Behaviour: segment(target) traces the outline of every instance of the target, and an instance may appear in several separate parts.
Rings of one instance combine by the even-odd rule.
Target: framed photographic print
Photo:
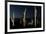
[[[44,3],[36,2],[20,2],[14,1],[16,2],[12,1],[14,2],[7,2],[5,3],[6,7],[5,5],[6,10],[5,8],[6,12],[5,10],[5,32],[7,32],[17,33],[22,32],[33,32],[44,31],[44,24],[45,26],[44,22],[45,20],[44,16],[45,18],[44,14],[45,16],[44,9]]]

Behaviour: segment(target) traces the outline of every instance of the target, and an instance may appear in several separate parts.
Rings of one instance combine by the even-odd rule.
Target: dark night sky
[[[34,13],[34,6],[27,6],[15,5],[10,5],[10,14],[11,18],[14,11],[14,13],[16,18],[19,18],[25,14],[23,14],[25,9],[26,7],[26,13],[27,17],[32,18]],[[38,10],[40,11],[39,8]]]

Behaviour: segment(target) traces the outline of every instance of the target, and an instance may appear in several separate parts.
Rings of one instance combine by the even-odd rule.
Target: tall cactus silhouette
[[[35,6],[35,14],[34,12],[35,18],[35,28],[36,26],[36,21],[37,11]]]
[[[14,11],[13,13],[13,17],[11,17],[12,24],[14,27],[14,21],[15,17],[14,16]]]
[[[24,28],[26,24],[26,19],[25,21],[26,17],[26,9],[25,7],[24,13],[23,24]]]

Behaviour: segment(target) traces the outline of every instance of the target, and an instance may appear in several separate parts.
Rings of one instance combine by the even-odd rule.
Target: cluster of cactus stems
[[[26,25],[26,18],[25,20],[26,16],[26,8],[25,8],[24,12],[23,23],[24,28]],[[35,24],[34,22],[36,28],[36,21],[37,11],[35,6],[34,10],[35,8],[34,16],[35,14],[34,19],[35,17]],[[13,13],[13,18],[11,17],[12,24],[14,27],[14,18],[15,20],[14,11]]]

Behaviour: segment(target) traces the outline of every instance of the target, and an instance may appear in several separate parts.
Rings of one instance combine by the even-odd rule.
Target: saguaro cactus
[[[35,18],[35,28],[36,26],[36,21],[37,11],[35,6],[35,14],[34,12]]]
[[[14,11],[13,13],[13,17],[11,17],[12,24],[14,27],[14,21],[15,17],[14,16]]]
[[[25,21],[26,17],[26,9],[25,7],[24,13],[23,24],[24,28],[26,24],[26,19]]]

